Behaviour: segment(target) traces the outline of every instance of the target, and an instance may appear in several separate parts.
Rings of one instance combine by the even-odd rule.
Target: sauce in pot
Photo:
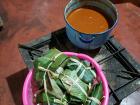
[[[93,8],[90,8],[83,7],[79,8],[75,10],[74,10],[67,16],[67,20],[72,27],[78,31],[81,32],[88,34],[99,33],[99,32],[103,32],[109,28],[109,24],[107,20],[103,14],[97,11]]]

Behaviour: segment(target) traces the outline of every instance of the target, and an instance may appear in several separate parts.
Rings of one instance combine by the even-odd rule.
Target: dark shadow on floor
[[[139,7],[140,7],[140,0],[111,0],[112,2],[116,4],[127,3],[131,3]]]
[[[8,83],[12,96],[15,103],[15,105],[23,105],[22,100],[22,89],[25,78],[28,72],[27,68],[20,70],[20,72],[18,72],[7,77],[6,79]]]

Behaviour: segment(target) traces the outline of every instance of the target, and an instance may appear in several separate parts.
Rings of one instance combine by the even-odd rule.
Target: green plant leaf
[[[88,85],[81,81],[78,77],[76,73],[76,71],[72,71],[67,69],[67,70],[64,71],[63,74],[60,75],[60,78],[62,82],[66,89],[66,90],[70,95],[75,97],[79,99],[83,102],[85,102],[87,97]]]
[[[99,100],[100,102],[103,96],[103,88],[102,83],[100,83],[96,85],[93,90],[91,97],[93,97]],[[99,105],[94,101],[92,101],[90,105]]]
[[[93,79],[97,77],[96,76],[95,70],[94,70],[90,67],[90,63],[84,60],[80,61],[80,60],[76,58],[77,59],[73,58],[72,57],[73,61],[69,61],[67,65],[67,67],[71,70],[76,70],[77,72],[77,74],[82,81],[88,84],[93,82]]]

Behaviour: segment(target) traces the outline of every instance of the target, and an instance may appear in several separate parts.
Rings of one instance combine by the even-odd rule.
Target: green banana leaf
[[[62,73],[64,74],[60,74],[60,78],[63,84],[66,89],[67,93],[68,93],[72,96],[77,97],[75,98],[82,100],[80,101],[85,102],[87,98],[88,85],[84,83],[84,82],[79,79],[76,73],[76,71],[72,71],[68,69],[67,69]]]
[[[93,90],[91,97],[93,97],[99,100],[100,102],[103,96],[103,88],[102,83],[100,83],[96,85]],[[90,105],[99,105],[94,101],[92,101]]]
[[[78,65],[76,65],[78,64],[72,61],[70,59],[67,64],[67,69],[74,70],[76,70]],[[81,60],[77,57],[75,56],[72,56],[71,59],[75,59],[79,61]]]
[[[47,103],[48,101],[47,96],[46,98],[46,93],[45,92],[41,92],[41,93],[37,95],[36,100],[37,103]],[[49,101],[54,97],[50,96],[49,96]]]
[[[55,49],[51,49],[44,57],[46,57],[52,60],[53,62],[49,69],[55,72],[56,68],[57,70],[58,68],[63,62],[64,61],[69,57],[58,50],[54,48]]]
[[[70,99],[69,104],[72,105],[82,105],[82,104],[81,100],[75,97],[71,96],[70,95]]]
[[[58,102],[54,102],[55,99],[59,100],[61,102],[62,101],[63,103],[67,103],[67,101],[65,97],[63,97],[64,96],[65,96],[62,91],[56,83],[57,82],[53,79],[50,79],[51,84],[52,88],[52,90],[47,89],[47,93],[49,101],[51,104],[54,103],[54,104],[53,105],[55,104],[57,105],[61,105],[59,104],[61,103],[57,104],[56,103]],[[47,103],[48,102],[47,97],[45,92],[43,92],[37,96],[37,103]],[[62,100],[62,97],[64,98]]]
[[[52,86],[52,90],[48,90],[48,93],[55,97],[59,99],[61,99],[64,94],[63,93],[59,86],[57,85],[55,80],[54,79],[50,79],[51,84]]]
[[[56,99],[56,98],[48,94],[48,99],[47,100],[46,93],[45,92],[42,92],[41,94],[37,95],[37,98],[36,98],[37,103],[41,103],[41,105],[43,104],[43,105],[48,105],[48,99],[49,99],[49,103],[50,103],[50,105],[64,105],[64,104],[61,104],[56,102],[54,102],[54,99]],[[66,105],[66,104],[65,105]]]
[[[42,86],[43,84],[43,80],[42,82],[44,74],[46,72],[39,70],[38,66],[39,67],[40,66],[46,68],[47,68],[47,64],[48,66],[51,62],[47,59],[45,58],[47,57],[41,57],[37,59],[34,61],[34,66],[35,74],[34,72],[35,76],[34,75],[35,79],[39,86]]]
[[[66,89],[61,80],[62,79],[57,78],[59,79],[55,79],[55,80],[57,84],[65,94],[66,90]]]
[[[77,72],[77,74],[82,81],[88,84],[93,82],[93,79],[97,77],[96,76],[95,70],[94,70],[90,67],[90,63],[86,61],[81,61],[77,58],[76,57],[71,59],[73,59],[73,61],[69,61],[67,65],[68,67],[68,69],[72,70],[76,70]],[[76,60],[74,63],[74,58]]]
[[[36,59],[35,59],[33,63],[34,63],[35,73],[35,79],[40,86],[44,85],[43,84],[42,79],[43,81],[43,76],[45,72],[38,69],[40,68],[37,67],[42,67],[51,70],[55,72],[55,70],[58,70],[58,68],[62,68],[67,64],[68,60],[68,56],[64,55],[65,54],[61,54],[59,53],[63,53],[56,49],[52,49],[48,51],[49,52],[43,55],[43,56]],[[59,54],[61,55],[58,56],[58,53]],[[59,57],[56,58],[55,58],[57,56]],[[49,68],[47,67],[50,66]],[[60,70],[59,71],[60,73]]]

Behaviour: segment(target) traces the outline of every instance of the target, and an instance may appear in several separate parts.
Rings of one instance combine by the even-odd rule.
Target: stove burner
[[[112,36],[110,38],[102,47],[95,50],[83,50],[76,47],[69,41],[67,37],[65,32],[65,28],[63,28],[48,35],[44,36],[39,39],[33,41],[27,44],[23,45],[19,44],[19,48],[22,56],[28,68],[33,68],[33,64],[32,61],[38,57],[40,57],[44,50],[48,50],[51,48],[55,47],[60,50],[63,51],[67,51],[84,53],[89,55],[92,57],[101,65],[104,72],[109,82],[110,94],[110,101],[109,105],[119,105],[122,100],[123,99],[130,94],[140,87],[140,84],[137,82],[140,81],[140,65],[136,62],[135,61],[122,46],[118,43],[116,39]]]

